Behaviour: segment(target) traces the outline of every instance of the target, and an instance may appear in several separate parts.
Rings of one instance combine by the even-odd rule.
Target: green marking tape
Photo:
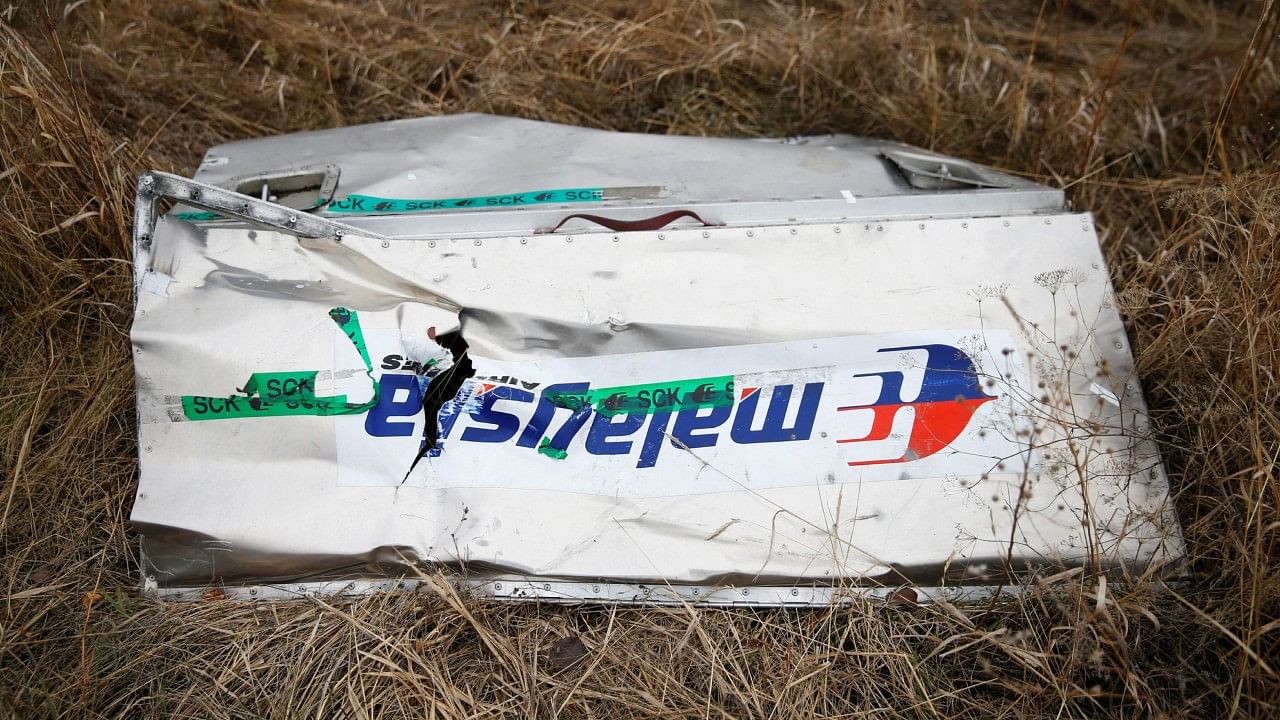
[[[567,451],[563,449],[552,447],[550,437],[543,437],[540,442],[537,448],[537,452],[552,459],[561,460],[567,458]]]
[[[725,407],[734,405],[734,384],[732,375],[727,375],[589,390],[585,393],[548,393],[547,398],[552,404],[572,410],[577,410],[588,405],[593,405],[596,411],[607,416],[626,414],[650,414],[660,412],[677,412],[688,408]]]
[[[224,219],[220,214],[213,212],[181,212],[174,215],[175,219],[182,221],[189,222],[210,221]]]
[[[442,199],[412,199],[390,198],[353,194],[332,202],[325,209],[327,213],[372,215],[381,214],[402,214],[448,210],[465,210],[483,208],[514,207],[544,204],[598,202],[605,200],[605,188],[569,188],[561,189],[539,190],[510,194]]]
[[[315,381],[319,371],[315,370],[252,373],[239,395],[223,397],[201,396],[181,396],[181,403],[185,417],[189,420],[197,421],[260,417],[310,415],[319,416],[357,414],[367,411],[378,403],[379,388],[372,375],[372,365],[356,311],[338,307],[330,310],[329,315],[352,343],[361,357],[373,389],[373,396],[368,402],[350,403],[345,395],[319,397],[315,393]]]

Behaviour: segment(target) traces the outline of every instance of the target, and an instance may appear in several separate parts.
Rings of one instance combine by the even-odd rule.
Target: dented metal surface
[[[1096,565],[1124,573],[1164,572],[1181,558],[1182,540],[1090,216],[1066,211],[1060,192],[968,163],[886,143],[841,137],[782,142],[636,136],[485,116],[456,115],[236,143],[210,150],[196,180],[230,194],[190,198],[194,185],[142,186],[136,238],[137,302],[134,330],[142,475],[131,520],[142,535],[145,585],[162,593],[196,598],[208,586],[240,587],[252,597],[384,589],[440,569],[484,595],[551,599],[734,604],[826,604],[849,589],[874,594],[908,583],[930,598],[973,597],[1038,569]],[[307,213],[228,192],[246,177],[288,178],[288,167],[338,167],[332,202]],[[674,210],[693,210],[711,227],[682,218],[668,228],[614,231],[566,217],[586,213],[634,223]],[[161,195],[184,201],[150,228],[148,209]]]

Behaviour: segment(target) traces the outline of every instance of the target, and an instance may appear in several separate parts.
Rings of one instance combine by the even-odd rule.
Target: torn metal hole
[[[423,399],[423,411],[425,420],[423,428],[423,441],[418,453],[406,474],[406,478],[411,474],[423,457],[437,447],[439,428],[437,420],[440,410],[445,403],[457,396],[465,382],[477,374],[468,353],[468,346],[460,330],[435,336],[434,340],[452,354],[454,363],[431,381]]]

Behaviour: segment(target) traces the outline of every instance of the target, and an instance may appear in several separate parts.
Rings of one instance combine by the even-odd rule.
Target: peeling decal
[[[346,395],[316,396],[316,381],[320,370],[309,370],[253,373],[238,394],[222,397],[193,395],[180,397],[183,414],[187,420],[197,421],[299,415],[321,416],[361,414],[379,405],[379,382],[374,379],[372,365],[357,312],[337,306],[329,311],[330,317],[356,349],[362,359],[366,374],[372,384],[373,394],[369,401],[358,403],[348,402]]]
[[[165,273],[153,270],[149,270],[143,274],[139,285],[141,290],[148,293],[165,297],[169,296],[169,288],[172,282],[172,277]]]

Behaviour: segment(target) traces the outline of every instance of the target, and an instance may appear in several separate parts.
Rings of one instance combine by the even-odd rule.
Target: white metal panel
[[[1158,456],[1146,435],[1145,409],[1089,216],[1062,213],[996,218],[829,223],[655,231],[425,240],[346,238],[340,243],[270,232],[162,221],[139,296],[135,329],[142,466],[133,522],[144,533],[148,575],[168,589],[232,581],[259,583],[400,575],[411,563],[465,570],[472,579],[519,578],[525,583],[689,584],[792,587],[843,581],[865,584],[995,584],[1026,564],[1099,562],[1141,571],[1180,558],[1181,543]],[[560,461],[530,448],[444,439],[438,455],[397,478],[426,419],[419,417],[378,467],[343,458],[344,438],[358,437],[364,415],[298,415],[195,421],[184,415],[181,396],[234,396],[255,372],[315,370],[318,396],[342,395],[354,407],[373,399],[357,355],[328,314],[336,306],[355,310],[371,351],[374,380],[405,373],[380,367],[383,356],[439,357],[428,337],[460,328],[479,376],[591,381],[593,388],[696,377],[835,368],[845,376],[901,372],[903,405],[915,402],[924,371],[910,353],[892,352],[899,366],[875,366],[878,350],[936,342],[987,355],[983,392],[999,398],[965,424],[965,439],[979,449],[1026,447],[982,473],[971,463],[933,466],[927,457],[827,481],[834,436],[777,444],[768,459],[737,457],[729,444],[704,463],[666,438],[662,453],[682,461],[637,468],[631,459],[594,457],[579,443]],[[745,471],[756,465],[793,469],[806,482],[752,484]],[[729,470],[710,493],[676,494],[669,490]],[[878,394],[865,376],[848,389],[855,406]],[[895,434],[908,437],[919,406],[895,414]],[[645,472],[669,489],[645,493]],[[773,589],[743,602],[778,602]],[[807,341],[811,357],[787,358]]]

